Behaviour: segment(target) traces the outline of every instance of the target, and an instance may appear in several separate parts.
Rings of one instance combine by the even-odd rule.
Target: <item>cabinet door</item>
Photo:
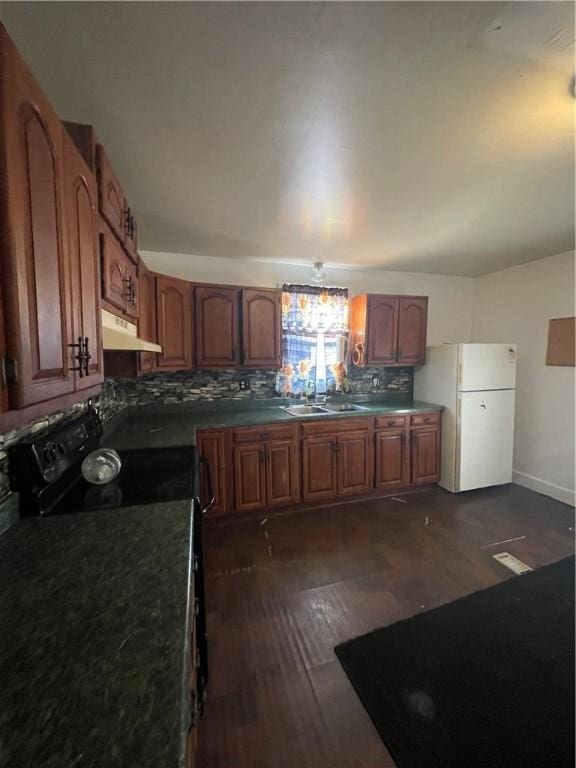
[[[296,442],[292,440],[286,441],[276,441],[267,443],[265,447],[266,469],[267,503],[270,507],[293,503],[298,500],[299,490]]]
[[[97,195],[95,179],[69,137],[63,134],[64,160],[64,207],[71,274],[73,315],[73,339],[83,338],[90,354],[88,371],[76,372],[76,389],[82,389],[100,383],[103,378],[100,299],[99,243],[96,217]]]
[[[188,369],[192,367],[192,312],[190,284],[186,281],[166,276],[157,275],[156,280],[157,315],[158,342],[162,347],[162,353],[158,353],[157,364],[158,368],[166,370]]]
[[[360,431],[342,435],[338,437],[338,496],[355,496],[370,492],[373,487],[373,458],[371,442],[372,434],[364,431]]]
[[[195,288],[196,332],[196,362],[198,367],[208,368],[231,367],[236,366],[238,362],[239,310],[239,289],[220,288],[216,286],[200,286]]]
[[[304,501],[327,499],[335,497],[338,492],[337,469],[337,437],[332,435],[305,438],[302,443],[302,496]]]
[[[377,433],[375,442],[376,446],[376,488],[382,489],[406,486],[409,482],[409,471],[407,446],[405,430],[397,430]]]
[[[102,275],[102,299],[109,303],[115,309],[125,314],[127,310],[127,300],[130,286],[128,281],[127,266],[128,260],[120,245],[107,226],[102,222],[100,234],[101,267]]]
[[[125,257],[124,268],[124,272],[126,280],[127,289],[126,304],[126,313],[131,319],[136,320],[139,316],[139,295],[138,274],[136,265],[130,261],[127,257]]]
[[[248,511],[264,508],[266,500],[265,446],[259,442],[235,446],[234,451],[234,472],[235,506],[236,511]]]
[[[156,296],[155,275],[146,266],[144,262],[140,259],[138,267],[139,313],[139,337],[145,340],[156,343],[157,338],[156,319]],[[152,352],[139,352],[139,372],[144,373],[154,370],[156,363],[156,354]]]
[[[2,271],[6,324],[6,354],[16,363],[16,377],[10,384],[11,406],[19,408],[72,392],[75,379],[69,369],[74,364],[71,343],[71,304],[67,252],[64,246],[61,187],[62,139],[63,127],[0,25],[0,119],[2,138],[0,145],[0,218]]]
[[[397,352],[399,304],[398,298],[392,298],[381,296],[372,295],[368,297],[366,324],[367,345],[366,350],[366,364],[371,365],[382,365],[396,362]]]
[[[427,311],[428,301],[427,297],[400,298],[399,313],[398,344],[398,362],[413,365],[424,364],[425,360],[426,335],[427,327]]]
[[[435,483],[439,480],[440,465],[440,428],[433,428],[413,430],[411,434],[411,482],[414,484],[424,484]]]
[[[199,455],[205,459],[209,464],[212,489],[215,501],[208,514],[211,516],[221,514],[227,511],[226,483],[225,439],[223,430],[209,430],[198,433],[198,447]],[[200,480],[200,498],[203,506],[209,501],[208,496],[207,478],[205,468],[201,465]]]
[[[258,290],[244,289],[242,293],[242,324],[243,346],[243,365],[247,367],[262,368],[279,368],[281,364],[281,290],[263,289]]]
[[[125,230],[125,207],[122,189],[102,146],[99,143],[96,147],[96,153],[99,205],[100,211],[114,234],[120,242],[124,242]]]

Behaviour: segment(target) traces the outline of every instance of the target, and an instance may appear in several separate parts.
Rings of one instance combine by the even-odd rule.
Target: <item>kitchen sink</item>
[[[330,412],[327,407],[318,405],[295,405],[293,406],[281,406],[281,409],[294,416],[321,415],[319,414],[328,415]]]
[[[328,404],[325,406],[328,411],[334,413],[347,412],[358,411],[362,411],[369,410],[364,406],[362,406],[350,403],[344,403],[340,404]]]
[[[345,412],[362,411],[368,410],[366,407],[350,403],[339,403],[341,404],[307,405],[281,406],[281,409],[294,416],[321,415],[327,415]]]

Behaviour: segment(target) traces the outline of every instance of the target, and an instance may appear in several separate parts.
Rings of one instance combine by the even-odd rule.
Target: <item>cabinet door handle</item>
[[[92,358],[92,357],[89,351],[89,337],[84,337],[84,343],[83,347],[84,351],[84,358],[83,362],[84,368],[84,373],[86,376],[90,376],[89,367],[89,362]]]
[[[76,349],[78,350],[74,357],[78,364],[77,366],[69,368],[72,371],[77,371],[80,377],[84,377],[84,346],[82,337],[78,337],[77,343],[73,343],[68,345],[69,348]]]

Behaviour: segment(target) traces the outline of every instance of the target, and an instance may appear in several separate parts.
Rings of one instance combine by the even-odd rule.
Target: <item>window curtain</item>
[[[277,390],[284,395],[302,395],[307,391],[321,394],[336,388],[344,376],[344,365],[338,358],[338,339],[348,333],[348,289],[303,285],[284,285],[282,291],[282,366],[277,379]]]

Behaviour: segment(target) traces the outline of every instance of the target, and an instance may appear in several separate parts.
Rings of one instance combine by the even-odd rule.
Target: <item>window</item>
[[[316,393],[324,393],[340,386],[344,375],[343,353],[344,341],[348,331],[348,290],[343,288],[331,288],[302,285],[284,285],[282,296],[282,367],[277,378],[277,389],[282,394],[303,395],[307,389],[314,388]]]

